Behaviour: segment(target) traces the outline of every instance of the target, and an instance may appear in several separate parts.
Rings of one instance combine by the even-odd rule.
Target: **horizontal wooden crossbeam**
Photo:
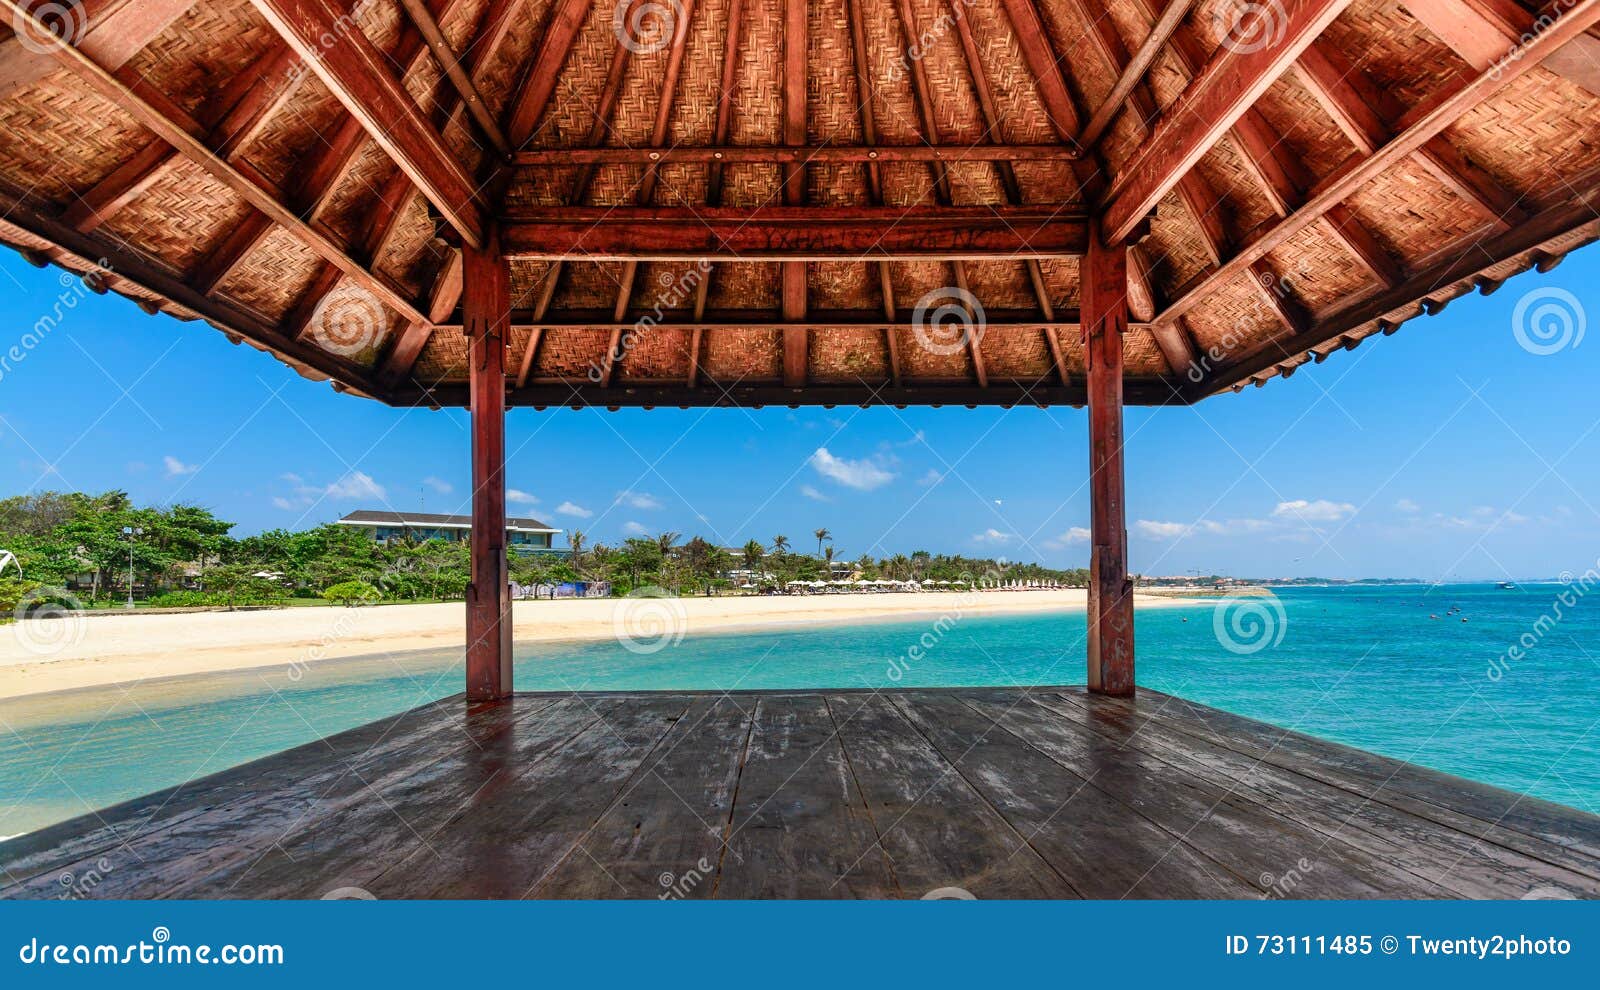
[[[1083,214],[1039,207],[827,207],[819,206],[697,207],[679,208],[633,207],[551,207],[503,220],[503,244],[507,257],[552,260],[622,260],[791,261],[933,259],[1015,259],[1081,255],[1087,242],[1087,221]]]
[[[1014,145],[986,144],[937,146],[823,145],[792,147],[735,146],[686,146],[651,148],[608,147],[547,149],[518,152],[512,162],[518,167],[556,167],[596,164],[808,164],[821,165],[830,164],[1025,161],[1070,162],[1081,157],[1077,149],[1057,144]]]
[[[631,310],[620,319],[611,309],[562,310],[542,316],[531,310],[512,310],[511,325],[517,328],[611,330],[625,331],[653,328],[702,331],[729,330],[770,330],[778,327],[809,330],[858,329],[879,331],[889,329],[912,332],[929,327],[927,322],[919,323],[912,318],[912,308],[906,307],[899,319],[886,319],[880,310],[810,310],[802,321],[784,322],[777,310],[709,310],[697,318],[688,310],[664,313],[658,318],[653,310]],[[1080,326],[1077,310],[1058,310],[1048,317],[1031,310],[1004,309],[984,311],[981,321],[983,332],[1056,330],[1076,331]],[[442,331],[460,330],[461,324],[451,318],[437,322],[435,329]],[[1134,321],[1129,328],[1142,329],[1149,325]]]
[[[508,391],[508,406],[542,408],[720,407],[893,405],[898,406],[984,405],[1019,406],[1081,406],[1087,401],[1083,385],[1060,385],[1053,378],[1043,382],[1019,382],[992,378],[987,386],[979,386],[967,379],[905,383],[898,387],[889,382],[824,383],[812,381],[799,388],[775,383],[720,384],[701,375],[701,385],[691,387],[680,381],[620,382],[607,387],[580,378],[568,382],[534,383]],[[464,406],[468,400],[466,384],[404,389],[388,399],[394,405]],[[1125,385],[1125,403],[1141,405],[1179,405],[1189,400],[1171,381],[1134,379]]]

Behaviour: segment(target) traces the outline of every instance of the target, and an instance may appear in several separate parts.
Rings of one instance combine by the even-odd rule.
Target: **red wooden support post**
[[[1134,691],[1133,595],[1128,574],[1123,453],[1123,337],[1129,317],[1126,246],[1105,247],[1098,224],[1090,232],[1088,253],[1081,267],[1081,317],[1088,363],[1087,384],[1090,426],[1091,566],[1088,607],[1088,686],[1092,692],[1130,696]]]
[[[471,580],[467,592],[466,691],[470,701],[488,701],[506,698],[512,691],[512,624],[506,542],[505,417],[506,401],[505,350],[510,328],[510,299],[507,263],[500,252],[498,234],[491,230],[484,249],[463,248],[463,295],[464,331],[468,338],[472,445],[472,475]]]

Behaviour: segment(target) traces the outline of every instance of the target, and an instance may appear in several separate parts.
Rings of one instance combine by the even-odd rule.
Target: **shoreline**
[[[463,636],[464,603],[117,616],[68,619],[43,643],[44,632],[18,622],[0,629],[0,700],[158,679],[317,663],[458,647]],[[1085,612],[1086,591],[1071,590],[762,597],[597,599],[517,602],[513,606],[514,643],[596,642],[626,636],[647,639],[667,634],[673,638],[891,620],[914,621],[955,613],[970,616]],[[1205,604],[1202,600],[1139,594],[1135,601],[1141,609]]]

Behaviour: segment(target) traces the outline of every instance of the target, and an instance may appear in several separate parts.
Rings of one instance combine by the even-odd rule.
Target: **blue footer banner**
[[[1127,985],[1178,985],[1209,977],[1295,980],[1295,986],[1416,985],[1418,979],[1569,979],[1593,986],[1600,938],[1600,902],[1054,902],[785,903],[391,902],[352,900],[317,902],[45,902],[0,904],[0,986],[67,985],[280,984],[340,977],[417,986],[488,977],[518,986],[679,984],[824,988],[871,983],[986,986],[1007,981],[1048,980],[1054,986],[1103,977]]]

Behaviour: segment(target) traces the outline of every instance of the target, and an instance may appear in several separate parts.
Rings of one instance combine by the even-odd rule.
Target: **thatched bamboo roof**
[[[178,319],[200,319],[339,388],[399,404],[465,401],[460,245],[497,233],[512,267],[511,401],[515,404],[912,403],[1081,403],[1084,353],[1077,329],[1078,259],[1089,236],[1132,241],[1125,384],[1129,403],[1187,402],[1294,371],[1532,266],[1547,267],[1600,233],[1595,204],[1600,173],[1600,0],[1561,0],[1539,11],[1508,0],[1265,0],[1108,0],[215,0],[0,0],[0,226],[0,239],[37,263],[99,273],[92,282]]]

